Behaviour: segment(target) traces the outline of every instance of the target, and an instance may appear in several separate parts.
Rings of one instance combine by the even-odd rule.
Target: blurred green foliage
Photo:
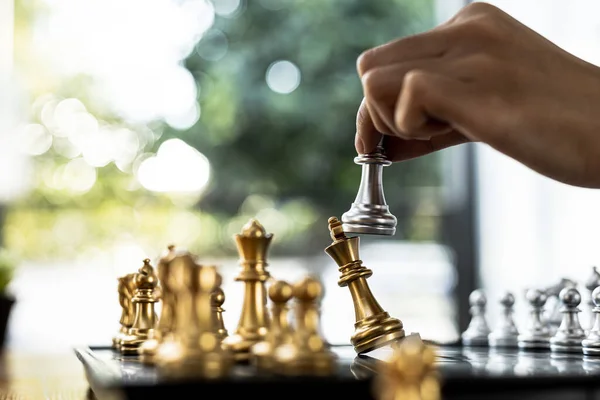
[[[208,255],[231,253],[234,249],[231,234],[239,231],[246,220],[267,209],[275,209],[265,223],[266,229],[277,234],[273,252],[294,255],[320,252],[328,242],[327,217],[345,212],[355,197],[360,177],[360,167],[354,164],[355,115],[362,98],[362,89],[356,73],[356,59],[365,50],[397,38],[429,29],[434,23],[433,0],[277,0],[247,0],[232,16],[217,16],[213,27],[203,37],[184,63],[198,83],[201,117],[193,127],[180,132],[159,121],[146,128],[152,137],[142,152],[154,152],[165,139],[180,138],[203,153],[211,163],[212,177],[208,190],[199,202],[191,207],[181,205],[168,196],[149,192],[136,183],[133,171],[117,169],[113,163],[97,169],[97,179],[93,188],[83,195],[44,186],[44,177],[69,160],[53,150],[35,158],[36,189],[32,194],[12,206],[7,215],[4,236],[8,246],[22,256],[30,258],[72,258],[90,247],[105,249],[125,234],[158,252],[168,244],[179,240],[192,250]],[[433,155],[391,166],[384,171],[386,197],[392,211],[400,219],[398,237],[413,240],[433,240],[437,234],[436,188],[440,183],[438,156]],[[30,89],[32,98],[48,91],[59,97],[75,97],[81,99],[95,116],[113,124],[122,123],[117,116],[94,106],[92,86],[86,76],[73,77]],[[277,60],[288,60],[302,72],[299,88],[288,94],[275,93],[268,86],[264,77],[270,65]],[[26,41],[28,27],[43,11],[35,1],[16,0],[18,41]],[[17,60],[25,73],[41,80],[44,75],[36,63],[19,53],[17,45]]]

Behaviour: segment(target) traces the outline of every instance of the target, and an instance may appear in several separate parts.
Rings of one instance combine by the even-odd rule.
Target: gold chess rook
[[[405,337],[405,332],[403,328],[403,324],[399,319],[393,318],[382,308],[373,295],[366,279],[372,276],[372,271],[364,266],[359,256],[359,237],[347,237],[343,231],[342,224],[337,218],[332,217],[328,219],[330,233],[333,243],[324,250],[339,266],[340,277],[338,283],[340,287],[348,287],[351,294],[355,311],[355,331],[351,338],[351,343],[358,354],[365,353]]]

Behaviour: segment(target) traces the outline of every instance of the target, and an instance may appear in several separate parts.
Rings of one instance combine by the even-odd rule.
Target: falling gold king
[[[359,256],[359,237],[347,237],[342,228],[342,224],[335,216],[328,219],[330,233],[333,243],[324,250],[339,266],[340,277],[338,283],[340,287],[348,286],[351,294],[355,311],[355,331],[351,338],[351,342],[356,352],[361,354],[386,345],[405,337],[402,321],[391,317],[379,304],[372,293],[366,279],[372,276],[372,271],[364,266]]]

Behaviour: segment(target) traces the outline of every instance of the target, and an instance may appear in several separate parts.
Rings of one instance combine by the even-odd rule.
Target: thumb
[[[443,125],[448,126],[461,133],[470,140],[474,141],[479,140],[470,134],[474,127],[474,118],[479,112],[475,90],[467,83],[434,73],[417,70],[413,70],[405,75],[403,85],[395,109],[394,122],[397,128],[409,138],[418,139],[428,139],[437,132],[446,133],[439,129]]]

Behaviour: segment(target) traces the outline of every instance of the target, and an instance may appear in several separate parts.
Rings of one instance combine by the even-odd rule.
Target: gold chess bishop
[[[270,278],[270,274],[267,270],[267,254],[273,235],[266,232],[263,226],[256,219],[251,219],[242,229],[241,233],[234,236],[240,258],[241,271],[234,280],[244,282],[244,299],[241,314],[237,328],[234,334],[223,340],[225,346],[233,351],[237,362],[250,362],[250,349],[255,344],[265,340],[270,322],[267,306],[266,281]]]
[[[347,237],[343,231],[342,224],[337,218],[332,217],[328,219],[330,233],[333,243],[324,250],[339,266],[340,278],[337,284],[341,287],[347,286],[351,292],[355,313],[355,331],[351,338],[351,342],[358,354],[365,353],[404,338],[405,334],[402,323],[399,319],[393,318],[382,308],[373,295],[366,279],[372,276],[372,271],[364,266],[359,255],[359,237]]]
[[[157,322],[157,318],[154,307],[158,300],[155,292],[158,284],[158,279],[151,264],[149,259],[145,259],[142,266],[135,275],[134,279],[135,289],[135,293],[132,299],[135,312],[135,316],[132,326],[128,329],[127,333],[122,339],[120,343],[120,351],[124,354],[137,354],[140,347],[147,341],[152,340],[160,334],[156,328]]]

